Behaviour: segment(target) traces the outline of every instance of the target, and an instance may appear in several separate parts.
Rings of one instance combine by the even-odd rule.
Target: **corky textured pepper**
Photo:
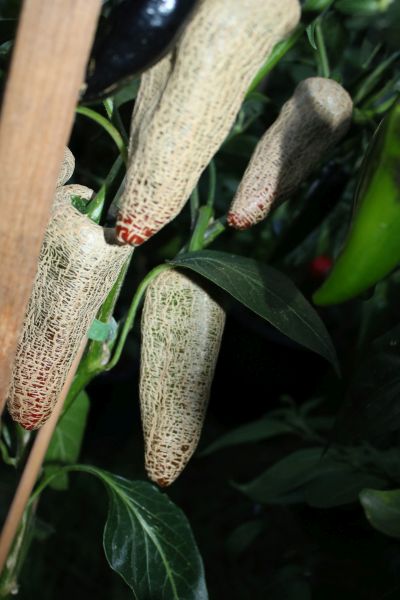
[[[275,45],[297,25],[300,15],[299,0],[243,0],[232,3],[225,0],[201,0],[198,7],[174,50],[152,69],[143,75],[132,121],[129,163],[125,190],[120,202],[120,212],[117,222],[117,237],[123,243],[140,245],[178,215],[193,190],[201,174],[230,131],[251,81]]]
[[[336,304],[350,299],[363,292],[390,273],[400,263],[400,188],[399,184],[400,164],[400,101],[398,101],[380,125],[372,141],[364,162],[359,186],[356,193],[355,210],[350,231],[342,252],[327,279],[313,297],[315,303],[321,305]]]
[[[101,37],[95,43],[89,66],[86,87],[83,100],[90,101],[109,95],[128,80],[152,66],[168,51],[190,16],[198,0],[125,0],[114,8],[107,20],[107,29]]]
[[[74,171],[75,165],[75,160],[74,156],[67,146],[66,146],[63,159],[57,180],[56,187],[63,186],[71,177]]]
[[[107,231],[91,221],[71,205],[71,196],[78,195],[89,200],[93,191],[78,184],[57,188],[50,222],[47,228],[40,254],[38,268],[17,349],[8,396],[8,408],[12,418],[27,429],[36,429],[45,423],[57,401],[71,365],[83,339],[130,253],[130,248],[109,243],[106,239]]]
[[[352,101],[348,93],[337,83],[330,79],[317,77],[304,80],[297,87],[293,95],[283,106],[278,118],[267,131],[258,143],[230,208],[227,219],[229,225],[237,229],[247,229],[264,219],[277,201],[287,199],[318,164],[326,152],[333,148],[350,126],[352,111]]]
[[[170,269],[159,274],[151,283],[146,293],[142,321],[142,338],[140,388],[141,411],[145,442],[146,468],[149,477],[161,486],[168,486],[179,476],[195,450],[199,440],[205,415],[225,321],[225,312],[199,284],[177,270]]]

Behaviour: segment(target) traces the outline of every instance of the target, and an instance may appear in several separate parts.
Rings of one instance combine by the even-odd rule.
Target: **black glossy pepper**
[[[107,22],[106,29],[101,37],[95,43],[89,64],[83,101],[90,101],[106,97],[112,93],[129,79],[138,75],[156,63],[171,47],[187,21],[196,5],[198,0],[124,0],[112,10]]]

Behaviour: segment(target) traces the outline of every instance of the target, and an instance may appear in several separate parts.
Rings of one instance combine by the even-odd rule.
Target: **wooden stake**
[[[73,122],[75,108],[101,5],[101,0],[24,0],[0,120],[0,379],[0,414],[5,401],[12,362],[37,266],[38,257],[54,194],[57,175]]]
[[[34,442],[16,491],[2,530],[0,538],[0,574],[1,574],[6,562],[8,555],[17,532],[25,509],[35,484],[53,434],[63,407],[65,399],[68,393],[85,348],[87,339],[85,339],[82,344],[69,372],[65,383],[56,406],[49,419],[39,431]]]

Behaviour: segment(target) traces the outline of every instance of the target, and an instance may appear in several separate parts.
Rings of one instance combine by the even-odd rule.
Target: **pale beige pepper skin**
[[[89,200],[94,192],[82,185],[71,185],[57,188],[51,218],[46,231],[39,258],[38,268],[17,349],[8,396],[8,408],[12,418],[27,429],[36,429],[45,423],[54,408],[78,349],[101,305],[114,284],[125,262],[133,251],[131,247],[107,243],[106,238],[107,230],[94,223],[71,205],[71,197],[77,195]]]
[[[175,49],[158,64],[143,75],[131,126],[129,161],[125,191],[120,202],[120,211],[117,223],[117,234],[119,242],[140,245],[179,214],[198,181],[200,176],[229,133],[253,78],[272,50],[275,44],[289,34],[300,21],[300,5],[298,0],[200,0],[198,8]]]
[[[75,160],[74,156],[69,148],[65,147],[63,160],[61,166],[57,180],[56,187],[59,187],[63,185],[71,178],[75,168]]]
[[[321,160],[327,152],[333,148],[349,129],[353,106],[351,98],[344,88],[331,79],[315,77],[302,81],[297,87],[293,95],[283,106],[278,118],[259,141],[234,198],[228,214],[228,224],[237,229],[246,229],[266,218],[274,204],[287,198],[294,192]]]
[[[168,269],[157,276],[147,288],[142,318],[142,335],[140,385],[141,412],[145,443],[145,461],[148,477],[163,487],[170,485],[180,474],[196,449],[201,434],[225,322],[225,311],[200,284],[189,278],[184,272]]]

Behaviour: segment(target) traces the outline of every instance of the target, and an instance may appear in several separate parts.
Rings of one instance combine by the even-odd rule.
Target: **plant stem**
[[[212,222],[206,230],[204,236],[204,242],[203,246],[206,247],[208,246],[223,233],[226,229],[226,216],[224,216]]]
[[[216,189],[216,168],[214,160],[211,160],[210,164],[209,165],[209,184],[208,189],[207,206],[211,208],[214,205]]]
[[[113,122],[120,132],[123,139],[126,147],[127,147],[129,142],[129,138],[123,123],[122,120],[118,107],[114,106],[113,118]]]
[[[119,151],[124,162],[127,163],[127,150],[123,138],[121,134],[113,124],[106,118],[102,115],[92,109],[85,107],[79,106],[76,110],[77,113],[87,117],[94,121],[102,127],[108,133],[115,143]]]
[[[330,78],[330,67],[324,39],[322,30],[321,21],[320,19],[317,19],[315,27],[315,33],[317,46],[318,50],[319,70],[319,74],[326,78]]]
[[[155,277],[164,270],[171,268],[168,264],[163,264],[158,266],[148,273],[144,279],[142,280],[137,289],[128,312],[127,317],[120,335],[112,358],[105,367],[104,370],[107,371],[111,370],[118,362],[122,353],[127,337],[134,324],[137,311],[143,296],[148,286]]]
[[[113,98],[110,97],[103,101],[103,104],[107,113],[108,119],[114,124],[121,134],[126,146],[127,146],[129,141],[128,136],[122,121],[118,107],[115,104]]]
[[[190,241],[188,251],[190,252],[200,250],[203,248],[204,242],[204,236],[209,223],[212,216],[212,207],[206,205],[199,208],[199,214],[195,228],[192,236]]]
[[[198,186],[196,186],[193,191],[190,197],[190,202],[191,224],[191,229],[194,229],[196,222],[197,217],[200,203],[199,200],[199,195]]]
[[[247,95],[254,91],[265,77],[276,65],[295,45],[302,36],[305,30],[304,25],[298,25],[298,26],[287,39],[276,44],[268,58],[255,77],[252,82],[247,93]]]

